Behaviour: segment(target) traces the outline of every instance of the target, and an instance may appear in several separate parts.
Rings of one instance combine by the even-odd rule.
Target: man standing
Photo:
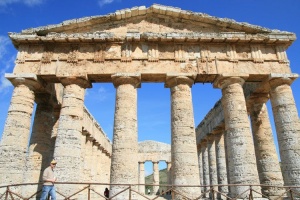
[[[56,200],[56,194],[55,190],[54,183],[56,180],[56,178],[54,174],[54,169],[56,166],[57,162],[54,160],[52,160],[49,167],[46,168],[43,173],[43,181],[44,181],[43,185],[42,194],[40,200],[44,200],[48,199],[48,195],[52,196],[51,197],[51,200]]]

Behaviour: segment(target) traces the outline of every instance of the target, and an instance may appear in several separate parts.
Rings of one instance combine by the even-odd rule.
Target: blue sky
[[[121,9],[144,5],[148,7],[155,3],[170,6],[178,7],[184,10],[189,10],[195,12],[199,12],[218,17],[234,19],[239,22],[246,22],[272,29],[293,32],[300,38],[300,1],[298,0],[227,0],[159,0],[155,1],[149,0],[87,0],[85,1],[78,0],[0,0],[0,111],[0,136],[2,133],[13,88],[9,82],[4,78],[4,73],[12,73],[16,52],[7,35],[8,32],[19,32],[24,29],[52,24],[60,23],[65,20],[97,15],[105,15]],[[138,123],[139,141],[150,140],[154,140],[167,143],[171,143],[170,112],[170,91],[161,84],[152,84],[148,83],[143,85],[138,91]],[[85,103],[87,107],[97,120],[110,139],[112,139],[114,109],[115,97],[115,90],[112,84],[95,84],[92,89],[88,89],[86,96]],[[196,127],[214,104],[221,96],[220,90],[214,89],[211,84],[199,84],[192,86],[195,121]],[[287,52],[291,65],[292,72],[300,74],[300,41],[296,40],[290,47]],[[292,86],[297,107],[299,112],[300,100],[300,79],[294,82]],[[273,124],[272,112],[269,108],[271,121]]]

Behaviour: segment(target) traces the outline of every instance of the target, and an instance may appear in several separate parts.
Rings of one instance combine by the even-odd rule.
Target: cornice
[[[81,33],[74,33],[70,34],[62,33],[56,33],[52,32],[44,36],[40,36],[35,33],[9,33],[9,36],[13,42],[17,46],[23,43],[35,43],[39,44],[48,43],[81,43],[104,42],[138,42],[142,41],[149,42],[166,42],[189,43],[207,42],[214,43],[274,43],[272,44],[282,43],[290,45],[296,38],[295,34],[291,33],[267,33],[249,34],[242,32],[232,32],[210,33],[192,32],[194,33],[179,33],[175,32],[167,33],[159,33],[147,32],[143,33],[135,32],[127,32],[127,34],[123,36],[117,36],[113,33],[107,32]]]
[[[63,32],[66,30],[70,30],[79,27],[84,27],[91,26],[95,24],[104,23],[108,21],[114,21],[127,20],[134,17],[150,15],[162,15],[174,18],[196,21],[217,25],[220,27],[227,27],[246,32],[255,33],[279,33],[288,33],[286,32],[277,30],[273,30],[243,22],[237,22],[231,19],[214,17],[204,13],[182,10],[179,8],[155,4],[147,8],[144,6],[129,8],[118,10],[116,12],[105,15],[101,15],[68,20],[62,22],[62,23],[23,30],[22,33],[36,33],[39,35],[45,35],[50,32]]]

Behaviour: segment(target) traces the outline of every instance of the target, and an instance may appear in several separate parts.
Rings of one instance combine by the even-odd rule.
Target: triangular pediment
[[[181,33],[210,33],[233,32],[242,32],[250,34],[265,33],[281,33],[277,30],[273,30],[245,23],[241,23],[230,19],[213,17],[206,14],[182,10],[179,8],[170,7],[156,4],[148,8],[144,7],[144,6],[121,10],[104,16],[95,16],[65,21],[59,24],[22,30],[22,34],[31,34],[36,33],[37,35],[44,36],[50,33],[64,33],[68,34],[79,33],[90,33],[101,32],[112,33],[116,36],[122,36],[129,32],[150,33],[174,33],[172,32]]]

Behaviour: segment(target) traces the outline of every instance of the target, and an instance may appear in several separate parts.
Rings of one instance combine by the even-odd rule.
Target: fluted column
[[[200,182],[199,173],[197,153],[196,138],[195,130],[194,125],[194,120],[192,100],[191,87],[194,82],[194,78],[193,75],[183,74],[179,74],[177,75],[168,75],[166,82],[165,87],[169,87],[171,91],[171,120],[172,142],[171,154],[172,154],[173,182],[174,185],[196,185],[200,186]],[[195,198],[200,196],[200,190],[197,190],[197,188],[187,187],[178,187],[176,189],[190,197]],[[176,199],[181,199],[182,196],[176,195]]]
[[[84,78],[68,77],[66,78],[61,78],[60,80],[64,87],[63,97],[56,140],[55,145],[54,156],[58,161],[56,168],[56,173],[60,182],[78,182],[82,181],[81,177],[79,173],[82,170],[83,164],[81,161],[82,139],[82,126],[83,112],[84,100],[85,88],[91,87],[90,83]],[[73,185],[63,186],[58,185],[57,187],[63,191],[67,195],[72,193],[77,186]]]
[[[292,92],[290,85],[292,82],[292,80],[288,78],[278,78],[274,77],[274,78],[270,80],[270,97],[276,128],[281,160],[281,167],[283,175],[284,183],[287,186],[299,186],[300,184],[300,122],[298,113]],[[300,190],[297,191],[300,193]]]
[[[199,147],[198,154],[199,169],[200,185],[202,186],[203,184],[203,162],[202,164],[203,157],[202,159],[201,145],[197,146]],[[200,188],[202,194],[204,192],[204,188],[202,187]]]
[[[214,135],[208,135],[207,138],[208,142],[207,146],[208,150],[208,155],[209,171],[210,185],[218,185],[217,172],[216,155],[215,146],[215,139]],[[218,187],[216,186],[214,188],[214,190],[218,190]]]
[[[155,185],[159,185],[159,165],[158,167],[159,162],[157,161],[158,162],[153,162],[153,184]],[[153,194],[158,194],[160,193],[159,188],[159,186],[153,186]]]
[[[258,171],[260,180],[260,184],[265,185],[283,186],[283,180],[278,158],[276,151],[272,134],[272,130],[269,118],[266,104],[264,103],[268,101],[268,94],[257,94],[251,97],[250,114],[253,136]],[[279,195],[284,192],[276,188],[262,187],[262,194],[269,196],[274,196]]]
[[[228,169],[230,181],[231,184],[259,184],[258,172],[257,171],[255,155],[253,143],[252,134],[250,130],[250,125],[247,112],[245,99],[242,86],[244,82],[243,78],[235,76],[232,77],[228,76],[219,76],[213,85],[222,89],[222,104],[224,113],[226,136],[225,134],[226,139],[228,164]],[[244,192],[249,187],[241,186],[232,186],[231,189],[231,195],[236,196]],[[255,187],[256,190],[260,190],[261,188]],[[255,197],[260,196],[255,193]],[[242,195],[244,198],[247,194]]]
[[[225,148],[224,135],[222,131],[221,133],[215,134],[215,142],[216,156],[217,170],[218,184],[221,185],[226,185],[228,184],[227,177],[227,172],[226,159]],[[219,186],[218,190],[222,193],[227,195],[228,193],[228,186]],[[222,198],[223,199],[227,199],[219,194],[217,196],[218,199]]]
[[[112,76],[113,82],[116,89],[116,102],[115,106],[114,129],[113,139],[110,180],[111,184],[138,184],[138,155],[137,120],[137,92],[136,88],[140,85],[140,74],[117,74]],[[111,188],[111,196],[112,196],[123,190],[126,187],[122,186],[113,185]],[[128,199],[129,195],[128,190],[118,195],[115,199],[121,200]]]
[[[57,119],[53,112],[53,106],[49,102],[50,94],[43,93],[41,94],[37,94],[35,99],[37,104],[36,109],[33,125],[32,132],[29,145],[28,154],[26,160],[26,168],[24,172],[24,183],[33,183],[37,182],[42,181],[42,173],[45,168],[49,166],[49,164],[53,158],[55,139],[55,137],[51,137],[54,125]],[[30,191],[41,189],[41,185],[39,189],[37,184],[31,186],[23,187],[23,195],[27,196],[28,192],[30,195]]]
[[[34,76],[26,78],[18,77],[13,75],[9,75],[9,79],[15,87],[12,96],[4,129],[2,136],[0,147],[0,185],[4,185],[22,183],[23,181],[23,175],[25,167],[26,155],[27,151],[30,132],[31,120],[33,109],[35,96],[34,91],[38,90],[41,86],[37,80],[38,79]]]
[[[201,147],[202,161],[203,177],[203,185],[206,186],[210,185],[209,170],[208,152],[207,144],[207,140],[202,140],[201,143]],[[203,188],[203,192],[207,192],[205,191],[209,190],[209,187],[201,187]],[[205,193],[203,197],[207,197],[207,193]]]
[[[144,167],[145,162],[139,162],[139,184],[145,184],[145,165]],[[139,191],[141,194],[145,194],[145,185],[139,185]]]

